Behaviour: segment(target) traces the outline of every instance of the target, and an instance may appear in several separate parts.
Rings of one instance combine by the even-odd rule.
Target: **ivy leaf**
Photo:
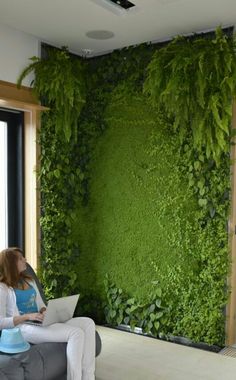
[[[124,324],[128,325],[130,320],[130,317],[125,317],[124,320]]]
[[[154,326],[156,330],[157,331],[158,331],[160,326],[160,322],[159,321],[155,321],[157,322],[154,322]]]
[[[126,302],[128,305],[133,305],[135,301],[135,299],[133,298],[128,299]]]
[[[207,204],[207,199],[202,198],[201,197],[198,201],[199,206],[201,207],[205,207]]]
[[[151,304],[153,305],[150,305],[149,310],[150,314],[151,313],[155,310],[155,304]]]
[[[55,169],[54,171],[54,175],[56,178],[60,178],[60,170],[59,169]]]

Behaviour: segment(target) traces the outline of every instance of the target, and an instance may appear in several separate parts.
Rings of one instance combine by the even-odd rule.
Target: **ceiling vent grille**
[[[131,8],[135,6],[136,5],[131,2],[127,0],[110,0],[111,2],[124,9],[126,9],[126,10]]]
[[[89,0],[91,1],[112,12],[118,15],[125,15],[132,11],[137,9],[137,6],[133,3],[131,1],[125,0]]]

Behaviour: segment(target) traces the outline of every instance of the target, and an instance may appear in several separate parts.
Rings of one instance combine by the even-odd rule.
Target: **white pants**
[[[79,318],[74,318],[64,323],[58,323],[45,327],[23,324],[20,326],[23,337],[27,341],[34,344],[48,342],[67,342],[67,380],[95,380],[95,325],[92,319],[83,317],[77,317]]]

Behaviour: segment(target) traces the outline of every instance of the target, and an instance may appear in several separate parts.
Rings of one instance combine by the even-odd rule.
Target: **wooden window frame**
[[[40,193],[36,174],[39,167],[39,145],[37,141],[37,137],[40,126],[40,112],[48,109],[47,108],[40,106],[31,89],[23,86],[19,90],[16,85],[5,81],[0,81],[0,107],[8,109],[15,109],[24,112],[24,149],[25,163],[24,167],[25,175],[25,206],[24,210],[25,216],[25,256],[30,265],[36,270],[38,269],[40,250],[40,230],[39,226],[40,206]]]
[[[230,291],[230,295],[227,307],[226,316],[226,345],[232,345],[236,343],[236,145],[232,145],[231,152],[231,210],[229,222],[229,243],[231,272],[229,273],[228,283]],[[232,128],[236,130],[236,99],[234,99],[233,105],[233,109]],[[233,141],[236,143],[236,139],[234,137]]]

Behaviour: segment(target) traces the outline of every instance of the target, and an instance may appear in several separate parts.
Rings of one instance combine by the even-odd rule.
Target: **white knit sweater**
[[[8,287],[5,283],[0,282],[0,330],[14,327],[13,317],[19,315],[19,312],[16,303],[16,298],[15,293],[12,287]],[[46,307],[42,299],[36,284],[34,281],[29,281],[30,285],[32,285],[36,291],[36,303],[39,311],[42,307]]]

